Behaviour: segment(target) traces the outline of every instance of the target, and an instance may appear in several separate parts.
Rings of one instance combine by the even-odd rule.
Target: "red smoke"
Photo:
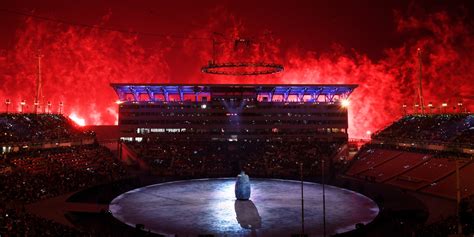
[[[12,98],[12,110],[23,99],[27,100],[28,110],[32,111],[35,92],[35,83],[37,72],[37,51],[41,48],[42,60],[43,89],[44,101],[52,101],[52,112],[58,111],[60,101],[64,102],[64,113],[68,115],[75,114],[80,118],[84,118],[87,124],[114,124],[117,118],[117,105],[113,102],[118,99],[110,86],[109,82],[142,82],[167,81],[169,73],[168,66],[162,55],[167,52],[166,48],[158,46],[154,49],[145,49],[137,45],[138,37],[115,32],[104,32],[97,29],[70,27],[48,22],[43,22],[32,19],[27,19],[23,27],[17,31],[16,44],[15,48],[5,56],[0,65],[0,69],[4,78],[0,81],[0,99]]]
[[[473,99],[474,51],[473,29],[464,19],[451,17],[442,12],[419,18],[397,16],[397,29],[400,35],[407,38],[406,43],[398,48],[386,49],[386,57],[376,61],[361,53],[336,45],[332,49],[322,53],[305,51],[296,47],[285,49],[280,48],[280,40],[273,34],[262,34],[257,38],[251,38],[254,42],[266,44],[254,44],[251,49],[255,54],[251,59],[281,63],[286,67],[283,74],[261,77],[233,77],[204,75],[199,69],[211,59],[211,40],[158,39],[152,48],[144,48],[139,41],[139,36],[41,21],[29,18],[17,32],[15,47],[0,58],[0,99],[12,98],[11,111],[24,98],[32,108],[36,70],[35,53],[39,47],[43,56],[44,100],[53,102],[53,111],[57,111],[59,102],[63,101],[65,114],[85,119],[86,124],[114,124],[117,119],[117,97],[109,85],[110,82],[155,82],[229,83],[347,83],[360,85],[351,96],[350,117],[350,137],[366,137],[366,131],[375,131],[387,125],[402,115],[402,104],[412,105],[417,101],[416,94],[418,75],[417,47],[423,49],[423,80],[425,103],[431,102],[436,106],[447,101],[451,112],[460,100],[465,106],[471,104]],[[218,60],[229,60],[232,42],[210,32],[221,32],[229,39],[245,36],[245,26],[230,16],[231,20],[213,21],[204,28],[195,30],[190,36],[213,37],[223,42],[217,46]],[[230,18],[223,14],[213,18],[226,19]]]

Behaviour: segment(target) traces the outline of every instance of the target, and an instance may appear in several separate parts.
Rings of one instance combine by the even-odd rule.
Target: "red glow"
[[[461,20],[442,12],[429,15],[422,19],[397,17],[397,31],[404,34],[420,31],[431,32],[423,36],[415,36],[400,47],[386,49],[386,56],[379,60],[373,60],[361,53],[346,50],[338,45],[326,52],[308,52],[296,47],[284,51],[279,50],[280,40],[268,35],[260,40],[267,43],[252,45],[252,60],[262,60],[284,64],[285,71],[280,74],[256,77],[235,77],[206,75],[200,72],[201,66],[206,65],[211,58],[211,43],[206,41],[161,39],[152,47],[145,48],[139,42],[139,37],[115,32],[106,32],[94,29],[76,27],[27,19],[22,27],[17,30],[15,46],[0,60],[0,100],[11,99],[13,104],[17,104],[24,98],[34,101],[35,63],[34,53],[40,47],[42,51],[44,101],[53,101],[52,112],[58,111],[58,101],[65,101],[64,113],[79,124],[117,124],[117,97],[110,86],[109,82],[150,83],[171,82],[208,83],[347,83],[360,85],[350,97],[350,137],[367,137],[366,131],[377,131],[402,115],[402,104],[412,105],[416,102],[417,77],[417,49],[423,49],[423,81],[425,102],[438,106],[443,102],[453,105],[461,101],[472,110],[474,89],[474,60],[474,31]],[[226,35],[238,38],[246,28],[234,18],[223,14],[214,17],[207,27],[196,29],[191,35],[200,36],[223,28],[227,29]],[[233,60],[237,57],[249,57],[243,52],[232,53],[233,47],[223,44],[218,47],[219,53],[217,61]],[[174,61],[169,57],[180,57]],[[170,48],[177,45],[179,49]],[[171,62],[176,66],[170,67]]]
[[[85,120],[84,118],[79,117],[79,116],[75,114],[77,113],[73,113],[68,116],[68,117],[78,125],[81,126],[81,127],[86,125]]]

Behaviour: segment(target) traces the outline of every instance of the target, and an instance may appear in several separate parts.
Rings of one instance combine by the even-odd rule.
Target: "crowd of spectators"
[[[60,139],[73,139],[91,135],[90,132],[84,132],[77,128],[72,121],[63,115],[57,114],[11,114],[2,113],[0,116],[0,144],[5,143],[30,142],[59,140]]]
[[[119,162],[116,162],[108,149],[97,145],[88,145],[76,147],[67,147],[45,150],[32,151],[28,154],[22,153],[11,153],[7,155],[2,162],[4,166],[10,167],[10,169],[4,169],[4,173],[0,174],[0,201],[4,203],[11,201],[19,201],[23,203],[29,203],[41,199],[58,195],[90,186],[97,183],[117,179],[124,175],[125,171]]]
[[[474,145],[474,126],[472,126],[467,130],[463,131],[460,135],[455,138],[454,142],[458,144],[465,144]]]
[[[46,235],[61,236],[81,233],[78,231],[32,215],[27,213],[24,209],[25,204],[75,191],[99,184],[113,181],[125,177],[126,172],[121,163],[115,160],[109,150],[96,144],[73,147],[66,147],[43,150],[25,151],[18,153],[7,153],[0,162],[3,168],[0,177],[0,226],[4,227],[0,231],[0,236],[27,236]]]
[[[467,114],[430,114],[426,115],[408,115],[397,121],[381,131],[373,135],[373,139],[396,141],[417,141],[440,142],[446,143],[453,142],[457,142],[472,143],[474,136],[472,129],[474,129],[474,116]]]
[[[323,142],[312,140],[261,140],[257,139],[233,141],[195,141],[197,140],[164,142],[160,140],[146,139],[141,142],[128,142],[124,144],[137,153],[139,158],[145,161],[151,171],[158,176],[178,178],[213,177],[234,176],[243,170],[252,177],[266,177],[300,179],[300,169],[302,164],[304,178],[321,176],[323,161],[327,162],[324,170],[328,175],[346,167],[345,160],[333,159],[343,144],[336,142]],[[25,211],[25,204],[106,183],[126,177],[127,173],[119,161],[115,160],[108,149],[96,144],[36,150],[28,150],[5,154],[0,160],[0,236],[21,236],[52,235],[57,236],[88,235],[73,228],[68,227],[32,215]],[[474,116],[465,115],[411,115],[403,118],[373,136],[378,139],[405,140],[420,140],[465,143],[474,143]],[[30,142],[90,136],[75,127],[69,119],[61,115],[11,114],[0,114],[0,143]],[[449,217],[434,225],[420,228],[416,236],[442,236],[455,232],[457,218]],[[466,199],[467,206],[463,221],[463,229],[468,233],[473,233],[472,218],[474,200]],[[446,154],[434,151],[434,156]],[[396,147],[393,149],[414,149]]]
[[[40,218],[28,213],[27,211],[22,208],[15,208],[0,206],[0,235],[5,237],[14,236],[82,236],[86,234],[74,228],[66,226],[56,223],[53,221]]]
[[[303,173],[305,177],[320,175],[321,167],[321,160],[329,157],[337,151],[341,143],[323,143],[310,140],[292,141],[247,140],[243,141],[226,142],[216,141],[210,142],[186,141],[167,143],[152,140],[144,142],[130,142],[126,144],[142,159],[148,163],[151,170],[160,175],[196,177],[211,176],[233,176],[243,170],[252,176],[290,178],[297,178],[300,174],[300,164],[303,164]]]

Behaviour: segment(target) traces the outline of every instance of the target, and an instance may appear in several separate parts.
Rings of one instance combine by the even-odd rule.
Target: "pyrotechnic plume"
[[[350,137],[367,137],[366,131],[377,131],[402,115],[402,104],[413,105],[416,99],[417,79],[417,48],[423,49],[423,86],[425,101],[438,105],[445,101],[455,107],[460,100],[472,110],[474,87],[474,41],[472,23],[461,17],[451,16],[444,12],[428,14],[421,18],[403,16],[395,14],[397,29],[400,34],[407,38],[406,43],[396,48],[385,49],[385,57],[375,61],[360,52],[344,49],[344,45],[338,45],[324,52],[311,52],[297,47],[281,50],[279,35],[267,33],[252,35],[241,21],[225,11],[219,11],[206,26],[191,32],[189,36],[214,37],[216,31],[230,39],[255,37],[265,43],[265,51],[258,44],[252,47],[254,59],[264,59],[284,64],[284,73],[267,76],[246,77],[210,76],[200,72],[201,66],[207,64],[212,55],[212,44],[210,40],[179,39],[157,39],[154,47],[145,49],[138,41],[141,36],[65,25],[58,23],[27,19],[17,32],[15,47],[0,55],[0,100],[11,99],[13,109],[25,98],[31,105],[34,95],[35,67],[35,53],[40,48],[43,54],[43,93],[46,101],[53,101],[52,111],[57,111],[58,101],[64,101],[64,113],[82,118],[85,124],[114,124],[117,120],[116,96],[110,86],[109,82],[152,83],[169,82],[212,83],[347,83],[360,85],[351,96],[349,108]],[[235,49],[222,47],[219,60],[226,60],[229,55],[226,51]],[[421,31],[425,34],[411,34]]]

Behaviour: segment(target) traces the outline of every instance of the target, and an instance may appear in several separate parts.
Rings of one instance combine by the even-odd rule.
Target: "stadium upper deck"
[[[251,84],[128,84],[112,83],[111,85],[119,96],[120,101],[135,102],[154,102],[158,101],[173,102],[196,101],[208,101],[212,98],[218,98],[237,97],[251,99],[257,99],[264,102],[270,101],[275,102],[335,102],[343,99],[347,99],[352,92],[357,86],[353,84],[344,85],[340,84],[309,84],[291,85]]]
[[[176,139],[183,138],[209,137],[213,139],[232,140],[251,138],[276,138],[281,139],[290,137],[311,138],[326,141],[334,141],[347,140],[347,109],[344,105],[350,95],[358,85],[328,85],[310,84],[300,85],[228,84],[111,84],[119,98],[119,127],[122,139],[127,140],[139,140],[149,137],[159,137]],[[174,136],[162,136],[170,133]]]

